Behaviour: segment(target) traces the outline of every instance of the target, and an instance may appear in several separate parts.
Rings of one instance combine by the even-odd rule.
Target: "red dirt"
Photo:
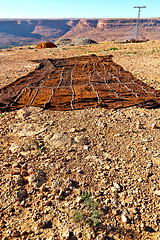
[[[123,68],[112,61],[112,55],[106,56],[98,56],[94,55],[59,59],[53,59],[41,60],[39,67],[29,74],[0,89],[0,110],[14,110],[26,106],[34,106],[56,110],[70,110],[101,106],[109,109],[127,107],[137,105],[144,107],[153,108],[160,106],[160,91],[154,89],[141,81],[134,78],[132,74],[124,70]]]

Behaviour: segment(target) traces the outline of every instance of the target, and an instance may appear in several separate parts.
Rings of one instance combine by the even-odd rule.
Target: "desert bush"
[[[85,225],[95,226],[99,224],[101,219],[102,213],[98,208],[98,203],[93,200],[90,194],[91,193],[85,192],[81,195],[82,201],[82,203],[78,209],[74,212],[73,217],[73,218],[75,222],[80,224],[82,225],[86,224]]]
[[[114,51],[119,49],[115,47],[112,47],[109,49]]]

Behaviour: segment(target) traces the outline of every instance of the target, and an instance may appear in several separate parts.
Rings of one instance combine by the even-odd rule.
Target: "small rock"
[[[11,236],[14,237],[19,237],[20,236],[20,232],[16,230],[12,232]]]
[[[8,167],[9,165],[9,163],[7,162],[3,162],[3,166],[5,167]]]
[[[24,169],[24,170],[21,171],[21,175],[24,176],[28,176],[28,171]]]
[[[128,217],[123,213],[122,212],[121,219],[123,223],[128,223],[129,221]]]
[[[20,206],[25,207],[27,205],[25,201],[23,201],[25,200],[21,201]]]
[[[42,220],[38,220],[37,225],[39,228],[44,228],[46,224],[46,222]]]
[[[81,203],[83,201],[82,197],[78,196],[75,201],[77,203]]]
[[[20,169],[17,168],[17,169],[12,170],[11,173],[12,175],[16,175],[20,174]]]
[[[17,114],[16,118],[19,118],[24,119],[30,115],[31,113],[31,111],[27,110],[29,109],[25,107],[21,109],[20,108],[17,112]]]
[[[82,238],[82,233],[80,229],[75,229],[73,232],[74,235],[78,238]]]
[[[70,146],[72,142],[72,140],[68,135],[68,134],[64,132],[65,133],[55,133],[51,139],[46,143],[50,148],[57,148],[61,147]]]
[[[156,123],[154,123],[151,125],[152,129],[159,129],[160,127],[160,123],[154,122]]]
[[[140,183],[143,181],[141,177],[138,179],[139,184]]]
[[[17,184],[19,186],[23,186],[24,184],[24,180],[22,176],[20,175],[15,175],[14,178],[15,184]]]
[[[76,136],[74,139],[75,142],[80,143],[82,140],[82,136]]]
[[[142,123],[138,121],[137,124],[136,128],[137,126],[137,129],[143,129],[143,124]]]
[[[88,150],[89,148],[89,146],[88,145],[84,145],[84,150]]]
[[[9,237],[10,237],[12,232],[11,229],[7,229],[6,231],[6,235]]]
[[[154,190],[154,194],[160,196],[160,190],[156,190],[155,192]]]
[[[102,208],[102,210],[106,215],[109,211],[109,208],[110,207],[106,206]]]
[[[73,133],[77,132],[77,129],[75,128],[71,128],[69,132]]]
[[[26,198],[27,192],[27,191],[23,189],[24,190],[21,190],[17,191],[16,196],[17,194],[16,198],[17,196],[17,201],[21,201],[25,196]]]
[[[16,169],[19,168],[20,168],[20,164],[17,162],[13,164],[12,167]]]
[[[65,229],[62,234],[62,239],[67,240],[69,240],[70,236],[70,233],[69,229]]]
[[[141,228],[141,229],[145,231],[147,227],[146,226],[144,222],[142,222],[140,226]]]
[[[21,167],[22,170],[26,170],[28,165],[28,163],[24,163]]]
[[[2,219],[0,226],[2,227],[0,228],[5,228],[6,224],[7,223],[3,220]]]
[[[122,188],[122,186],[116,182],[113,182],[113,187],[111,188],[113,192],[121,192]]]
[[[24,230],[24,231],[21,232],[21,235],[24,236],[28,235],[29,233],[28,232]]]
[[[137,208],[133,208],[133,211],[132,209],[133,214],[137,214],[138,213],[138,209]]]
[[[107,199],[103,202],[107,205],[109,202],[110,204],[110,199],[109,198]]]
[[[100,234],[96,237],[96,240],[103,240],[107,239],[106,236],[107,238],[106,234],[102,234],[104,233]]]
[[[20,152],[21,147],[15,143],[13,143],[9,149],[12,153]]]
[[[120,210],[118,209],[113,209],[112,212],[112,214],[116,216],[119,215],[120,215]]]
[[[30,175],[29,175],[28,179],[29,184],[33,186],[34,187],[39,187],[45,183],[47,181],[45,173],[41,170],[37,169],[38,170],[33,171],[35,170],[32,171],[31,169],[31,172],[35,171],[34,172],[34,173]],[[29,174],[30,174],[30,172],[28,169]]]

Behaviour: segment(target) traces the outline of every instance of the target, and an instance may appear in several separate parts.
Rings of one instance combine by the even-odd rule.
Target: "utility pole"
[[[138,15],[136,27],[135,34],[135,39],[138,40],[139,34],[140,18],[141,9],[143,8],[146,8],[146,6],[136,6],[133,8],[138,8]]]

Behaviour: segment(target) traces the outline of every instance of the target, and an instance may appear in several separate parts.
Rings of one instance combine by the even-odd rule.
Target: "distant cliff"
[[[96,41],[113,40],[113,39],[118,41],[123,40],[134,38],[134,36],[136,25],[136,19],[38,19],[32,20],[19,19],[15,20],[9,19],[0,19],[0,48],[4,47],[8,47],[10,45],[23,45],[36,44],[43,41],[54,41],[59,38],[74,38],[85,37],[90,38]],[[141,19],[140,24],[140,39],[146,38],[154,40],[155,39],[160,39],[160,18],[149,18],[145,19]]]

